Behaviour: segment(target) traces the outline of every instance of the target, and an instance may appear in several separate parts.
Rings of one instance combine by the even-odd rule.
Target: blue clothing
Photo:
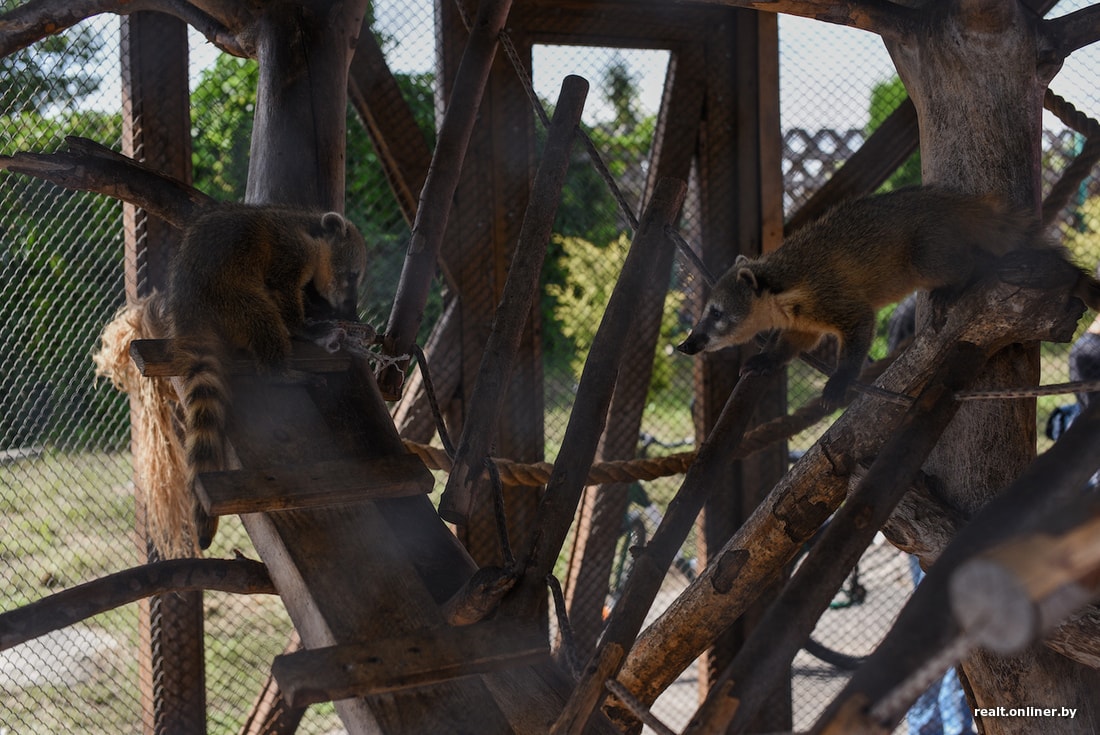
[[[906,715],[909,735],[969,735],[975,732],[973,725],[972,712],[963,692],[956,670],[953,668],[948,671],[917,699]],[[911,574],[915,587],[924,576],[916,556],[909,556]]]

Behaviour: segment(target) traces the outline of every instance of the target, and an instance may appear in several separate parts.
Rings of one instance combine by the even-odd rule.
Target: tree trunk
[[[251,203],[273,203],[324,208],[343,212],[347,100],[347,73],[366,7],[365,0],[342,2],[335,0],[286,0],[269,4],[255,28],[259,77],[246,200]]]
[[[918,112],[924,183],[997,196],[1013,205],[1037,210],[1040,199],[1041,118],[1043,93],[1056,68],[1042,66],[1038,20],[1016,3],[993,0],[955,0],[925,5],[926,20],[918,33],[903,41],[887,41],[888,48]],[[959,412],[924,469],[943,480],[950,502],[971,514],[1020,473],[1035,456],[1035,410],[1033,401],[972,402]],[[962,664],[978,707],[1017,706],[1072,707],[1097,689],[1097,672],[1081,668],[1054,654],[1038,647],[1009,660],[978,651]],[[1013,345],[994,356],[980,381],[985,386],[997,388],[1038,383],[1038,348],[1034,345]],[[1034,719],[990,718],[983,723],[987,733],[1034,733]],[[1090,732],[1092,726],[1083,720],[1052,719],[1043,721],[1043,732]],[[922,303],[922,320],[938,316],[925,314],[928,305]]]

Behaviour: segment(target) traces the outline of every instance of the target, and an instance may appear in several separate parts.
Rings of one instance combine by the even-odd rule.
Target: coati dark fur
[[[780,248],[757,259],[739,256],[732,267],[718,280],[696,325],[678,349],[688,355],[745,343],[761,332],[779,330],[771,346],[745,363],[743,373],[766,374],[782,367],[803,351],[812,349],[826,333],[835,335],[839,341],[838,366],[823,390],[823,402],[831,407],[841,404],[852,381],[858,376],[872,343],[876,308],[898,301],[916,289],[956,292],[997,269],[998,260],[1010,252],[1031,248],[1052,256],[1063,266],[1070,264],[1063,250],[1045,239],[1035,218],[1000,205],[988,197],[969,196],[931,187],[917,187],[845,202],[788,237]],[[1100,306],[1100,282],[1072,265],[1078,275],[1073,293],[1094,309]]]
[[[357,228],[338,213],[300,210],[282,207],[223,204],[203,209],[187,229],[171,264],[166,302],[170,335],[187,368],[182,378],[188,482],[192,488],[198,473],[226,469],[225,433],[227,408],[230,401],[227,362],[234,353],[242,351],[255,360],[262,373],[285,374],[293,336],[305,330],[305,290],[308,286],[337,315],[354,319],[358,287],[365,270],[366,246]],[[196,503],[196,526],[200,548],[208,548],[217,527],[217,518],[209,518]]]

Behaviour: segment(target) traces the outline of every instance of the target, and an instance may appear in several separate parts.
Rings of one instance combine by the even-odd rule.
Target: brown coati
[[[171,264],[166,300],[167,322],[177,350],[188,366],[182,377],[188,480],[191,488],[198,473],[226,468],[225,436],[226,414],[230,398],[226,361],[239,350],[254,359],[260,371],[275,375],[286,374],[292,336],[305,330],[305,289],[310,288],[335,316],[354,319],[358,287],[365,270],[366,246],[357,228],[338,213],[300,210],[282,207],[221,204],[202,210],[187,229]],[[206,516],[196,502],[196,524],[201,548],[208,548],[217,527],[217,519]]]
[[[716,282],[697,324],[678,349],[688,355],[745,343],[761,332],[779,330],[769,348],[746,361],[742,373],[765,374],[780,368],[803,351],[812,349],[826,333],[836,335],[839,345],[837,367],[823,390],[823,402],[831,407],[841,404],[852,381],[858,376],[872,343],[876,308],[898,301],[916,289],[955,292],[997,269],[998,260],[1008,253],[1029,248],[1064,267],[1069,262],[1063,249],[1044,239],[1035,217],[1011,210],[987,197],[968,196],[932,187],[917,187],[845,202],[789,236],[777,250],[754,260],[739,255],[732,267]],[[1074,293],[1093,309],[1100,307],[1100,282],[1071,265],[1078,276]]]

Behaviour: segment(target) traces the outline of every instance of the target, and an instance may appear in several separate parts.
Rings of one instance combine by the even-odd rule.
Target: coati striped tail
[[[190,366],[184,376],[185,424],[185,447],[187,459],[189,484],[193,489],[198,473],[226,469],[225,437],[226,415],[230,395],[224,367],[220,358],[214,351],[196,350],[190,354]],[[207,515],[196,499],[195,506],[195,525],[200,548],[208,548],[217,530],[218,518]]]

